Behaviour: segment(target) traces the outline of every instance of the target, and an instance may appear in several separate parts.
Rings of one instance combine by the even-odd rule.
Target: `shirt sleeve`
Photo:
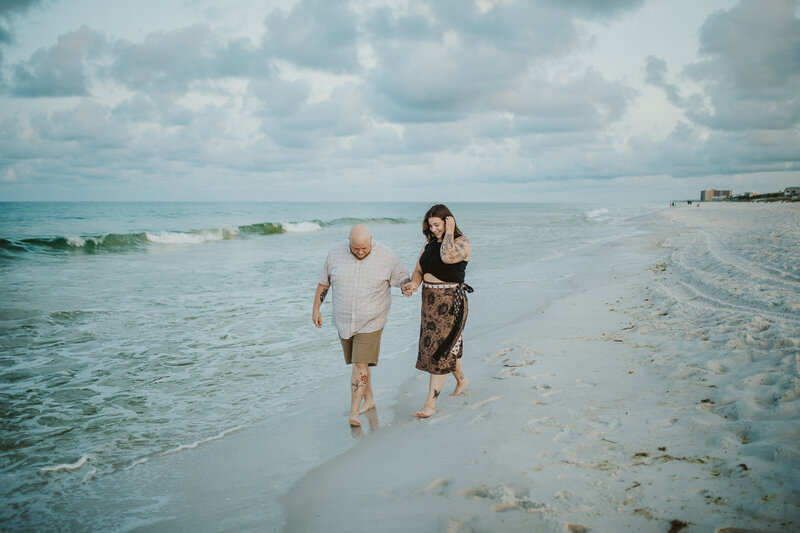
[[[410,278],[407,270],[402,262],[397,255],[392,252],[392,272],[390,280],[390,285],[396,287],[400,287],[403,282]]]
[[[324,264],[319,278],[318,283],[322,285],[329,286],[331,285],[330,279],[330,275],[329,268],[330,270],[331,257],[334,251],[330,251],[328,255]]]

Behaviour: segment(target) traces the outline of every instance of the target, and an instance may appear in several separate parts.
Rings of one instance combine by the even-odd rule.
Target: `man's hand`
[[[322,328],[322,319],[320,309],[320,307],[326,296],[330,287],[322,284],[318,284],[313,307],[312,308],[312,321],[318,328]]]

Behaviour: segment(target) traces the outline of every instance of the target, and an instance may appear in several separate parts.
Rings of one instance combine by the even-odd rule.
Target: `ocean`
[[[0,203],[0,440],[0,524],[10,529],[55,529],[71,499],[85,501],[96,481],[131,469],[152,468],[160,457],[193,449],[200,443],[222,438],[239,429],[286,419],[327,377],[348,374],[330,318],[330,301],[323,304],[323,330],[311,325],[311,305],[319,274],[329,248],[345,240],[352,224],[366,223],[375,239],[391,247],[411,270],[423,243],[421,220],[429,203]],[[460,227],[474,245],[466,280],[476,289],[470,297],[471,318],[464,339],[483,333],[522,316],[504,310],[533,310],[569,290],[570,276],[587,266],[572,263],[576,250],[637,233],[638,218],[661,207],[652,205],[532,204],[450,204]],[[382,342],[381,359],[391,359],[417,344],[419,308],[393,289],[393,306]],[[84,514],[86,529],[106,529],[107,521]]]

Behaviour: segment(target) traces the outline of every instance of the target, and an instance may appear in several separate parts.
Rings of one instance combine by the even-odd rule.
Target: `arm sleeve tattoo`
[[[325,299],[328,292],[329,288],[324,288],[320,293],[319,299],[321,304]]]
[[[444,238],[443,238],[440,252],[441,258],[444,263],[451,264],[469,260],[471,248],[470,242],[466,236],[461,236],[456,243],[453,234],[445,234]]]

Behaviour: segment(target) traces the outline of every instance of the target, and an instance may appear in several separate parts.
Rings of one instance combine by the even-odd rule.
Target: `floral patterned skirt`
[[[453,283],[423,283],[419,348],[416,369],[438,375],[447,374],[455,371],[457,360],[463,355],[462,334],[468,314],[468,304],[465,292],[472,292],[472,288],[465,284]]]

